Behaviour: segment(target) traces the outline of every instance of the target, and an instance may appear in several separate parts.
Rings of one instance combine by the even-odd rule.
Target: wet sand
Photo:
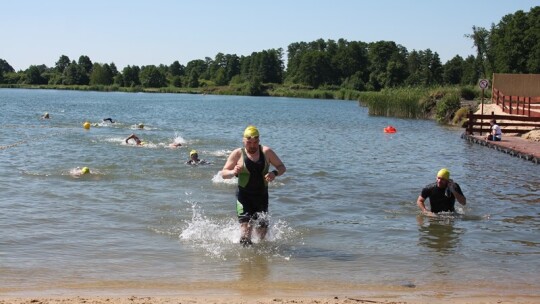
[[[173,296],[169,297],[151,296],[127,296],[123,297],[107,296],[94,296],[88,297],[74,296],[72,297],[39,297],[17,298],[0,298],[0,304],[64,304],[68,303],[83,304],[161,304],[183,303],[196,304],[202,303],[225,304],[235,304],[239,303],[248,304],[282,304],[289,303],[302,304],[306,303],[329,304],[375,303],[395,304],[452,303],[462,304],[467,303],[521,303],[526,304],[539,303],[540,297],[518,296],[508,296],[504,297],[488,296],[466,297],[458,297],[446,298],[437,296],[427,297],[410,298],[375,296],[367,297],[345,296],[323,297],[304,297],[300,296],[274,297],[242,296]]]

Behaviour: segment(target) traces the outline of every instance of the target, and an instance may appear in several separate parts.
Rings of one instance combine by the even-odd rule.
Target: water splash
[[[230,179],[223,179],[222,176],[221,171],[219,171],[213,176],[212,181],[215,184],[221,184],[232,185],[236,185],[238,182],[238,178],[234,177]]]
[[[203,249],[209,257],[226,260],[231,256],[238,256],[251,248],[244,248],[239,245],[240,233],[239,225],[236,218],[218,219],[205,216],[203,210],[195,203],[191,203],[192,218],[186,222],[187,226],[179,233],[179,238],[184,241],[192,244],[194,247]],[[271,216],[267,214],[266,219],[270,221],[266,238],[262,241],[254,235],[252,240],[254,244],[252,252],[265,255],[282,258],[287,260],[291,258],[282,253],[281,246],[291,241],[299,235],[299,234],[284,221],[280,220],[273,222],[271,220]]]

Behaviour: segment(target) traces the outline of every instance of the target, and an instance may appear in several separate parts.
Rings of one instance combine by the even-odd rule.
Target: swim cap
[[[442,168],[442,169],[438,171],[437,176],[438,177],[440,177],[448,180],[450,176],[450,173],[448,169],[444,168]]]
[[[90,129],[91,124],[87,121],[83,124],[84,129],[88,129],[86,130]]]
[[[141,123],[137,126],[141,129],[145,128],[144,127],[144,124],[142,123]]]
[[[88,167],[84,167],[81,169],[81,173],[84,174],[88,174],[90,171]]]
[[[190,157],[195,154],[198,154],[196,150],[191,150],[189,156],[190,154]]]
[[[244,132],[243,135],[244,138],[257,137],[259,137],[259,133],[258,129],[254,126],[251,125],[247,127]]]

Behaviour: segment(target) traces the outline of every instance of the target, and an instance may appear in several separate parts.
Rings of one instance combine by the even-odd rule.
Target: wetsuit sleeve
[[[459,185],[460,184],[454,183],[455,190],[461,195],[464,197],[465,197],[465,196],[462,191]]]
[[[421,193],[421,197],[425,199],[426,199],[430,196],[431,192],[431,188],[430,187],[426,187],[422,189]]]

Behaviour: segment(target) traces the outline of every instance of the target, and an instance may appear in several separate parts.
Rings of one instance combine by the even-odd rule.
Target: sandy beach
[[[218,296],[206,297],[180,296],[169,297],[149,296],[136,296],[118,297],[100,296],[84,297],[76,296],[74,297],[41,297],[19,298],[0,298],[0,304],[63,304],[67,303],[84,304],[180,304],[184,303],[195,304],[209,303],[216,304],[284,304],[288,303],[303,304],[313,303],[320,304],[343,304],[366,303],[405,304],[446,303],[455,303],[459,304],[472,303],[498,304],[509,303],[517,303],[528,304],[537,303],[540,299],[536,297],[519,296],[505,297],[492,297],[494,296],[454,298],[448,299],[435,297],[406,299],[407,300],[386,297],[382,296],[378,297],[362,297],[346,296],[324,297],[261,297],[253,296],[249,297],[231,296],[223,297]]]

